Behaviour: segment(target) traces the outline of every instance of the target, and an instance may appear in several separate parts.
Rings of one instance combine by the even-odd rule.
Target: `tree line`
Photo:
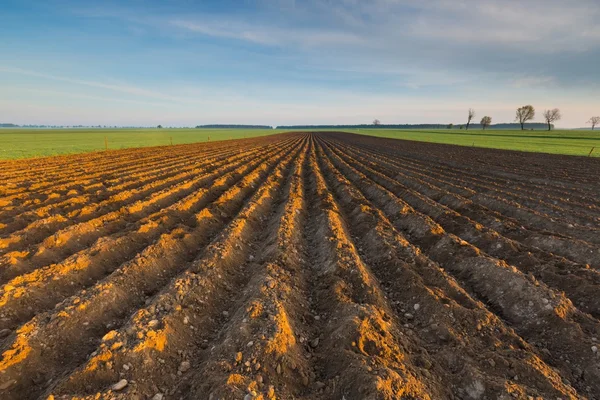
[[[268,125],[259,125],[239,124],[209,124],[205,125],[199,125],[194,128],[202,129],[200,128],[221,129],[223,128],[228,129],[273,129],[273,127]]]
[[[330,124],[306,125],[282,125],[275,127],[278,129],[369,129],[373,128],[390,129],[444,129],[447,124],[380,124],[375,125],[371,124],[336,124],[338,125]]]

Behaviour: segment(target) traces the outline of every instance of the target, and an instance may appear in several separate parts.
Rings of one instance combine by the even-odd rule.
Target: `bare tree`
[[[472,120],[475,116],[475,112],[471,107],[468,112],[468,120],[466,126],[466,130],[470,129],[469,128],[469,126]]]
[[[531,105],[527,105],[517,109],[516,114],[516,121],[518,121],[519,122],[521,126],[521,130],[524,130],[524,124],[528,121],[533,120],[535,116],[535,110],[533,106]]]
[[[481,120],[481,122],[480,122],[484,130],[491,125],[492,121],[492,118],[489,116],[484,116]]]
[[[598,125],[600,125],[600,116],[596,116],[591,118],[590,119],[587,123],[592,125],[592,131]]]
[[[381,125],[381,123],[379,119],[375,119],[373,122],[373,125],[377,126]]]
[[[549,132],[552,128],[552,123],[561,119],[562,116],[560,110],[557,108],[550,110],[545,110],[543,114],[545,120],[548,125]]]

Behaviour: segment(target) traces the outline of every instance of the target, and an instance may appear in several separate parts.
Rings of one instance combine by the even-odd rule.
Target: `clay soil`
[[[0,163],[0,399],[140,399],[600,399],[600,160],[410,142],[330,132],[285,134],[245,140],[117,151]]]

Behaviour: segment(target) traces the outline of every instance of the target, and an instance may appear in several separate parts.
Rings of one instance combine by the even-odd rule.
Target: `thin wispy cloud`
[[[222,23],[223,26],[217,26],[214,24],[181,20],[173,20],[169,23],[174,26],[200,34],[214,37],[241,40],[263,45],[277,45],[281,43],[279,38],[273,35],[270,35],[265,32],[260,32],[256,30],[242,27],[237,24],[236,29],[229,29],[224,26],[227,25],[233,25],[233,23]]]
[[[27,92],[36,95],[42,95],[51,96],[55,98],[66,97],[77,99],[90,100],[98,100],[107,103],[117,103],[136,104],[145,106],[162,107],[166,107],[170,106],[170,103],[156,102],[144,100],[122,98],[113,96],[111,97],[90,95],[83,93],[65,91],[49,90],[26,87],[17,87],[14,88],[20,92]]]
[[[227,20],[215,21],[216,18],[211,18],[205,17],[206,21],[188,20],[177,19],[170,21],[171,25],[200,34],[220,38],[224,38],[250,42],[256,44],[268,46],[281,46],[288,45],[304,47],[323,47],[345,45],[355,45],[367,43],[364,40],[354,34],[342,32],[318,30],[301,30],[287,29],[279,27],[260,27],[248,25],[240,21],[233,21]]]
[[[554,85],[556,78],[549,76],[526,76],[515,79],[512,83],[512,86],[519,88],[527,88],[545,86],[550,85]]]
[[[106,89],[116,92],[138,96],[146,98],[158,99],[173,102],[182,103],[188,100],[176,96],[172,96],[133,86],[122,84],[110,84],[102,82],[92,81],[61,76],[60,76],[18,68],[10,67],[4,67],[0,66],[0,73],[9,73],[22,75],[46,79],[56,81],[66,82],[95,88]]]

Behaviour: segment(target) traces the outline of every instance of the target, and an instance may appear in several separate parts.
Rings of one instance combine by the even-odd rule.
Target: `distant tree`
[[[555,108],[551,110],[545,110],[543,114],[545,120],[548,125],[549,132],[552,128],[552,123],[561,119],[561,113],[559,109]]]
[[[163,128],[162,125],[158,125],[157,127],[158,129],[162,129]]]
[[[480,122],[484,130],[491,125],[492,121],[492,118],[489,116],[484,116],[481,120],[481,122]]]
[[[521,126],[521,130],[524,130],[524,126],[526,122],[534,119],[535,115],[535,110],[533,106],[531,105],[527,105],[517,109],[516,114],[516,118],[515,120],[519,122]]]
[[[591,124],[592,128],[592,131],[598,125],[600,125],[600,116],[596,116],[589,119],[588,124]]]
[[[453,129],[454,125],[451,123],[447,125],[447,129]]]
[[[471,107],[468,112],[468,120],[466,126],[466,130],[470,129],[469,128],[469,126],[472,120],[475,116],[475,112]]]
[[[381,123],[379,119],[375,119],[373,122],[373,125],[377,126],[381,125]]]

